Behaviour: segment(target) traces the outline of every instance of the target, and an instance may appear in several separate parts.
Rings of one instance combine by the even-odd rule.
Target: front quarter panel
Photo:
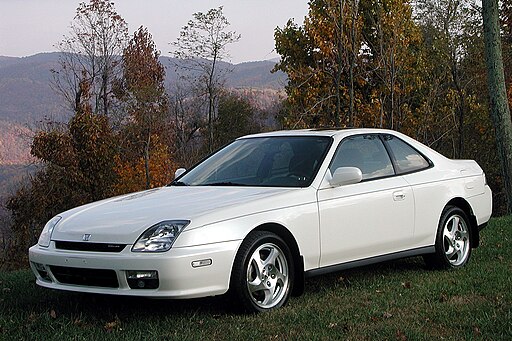
[[[293,235],[298,245],[300,254],[304,257],[305,266],[305,270],[318,267],[320,251],[319,226],[316,202],[312,202],[263,212],[222,221],[192,229],[185,229],[179,236],[172,248],[178,248],[203,245],[229,241],[241,241],[253,230],[264,225],[277,224],[287,228]]]

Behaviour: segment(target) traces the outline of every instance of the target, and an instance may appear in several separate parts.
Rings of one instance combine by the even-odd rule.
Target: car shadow
[[[349,287],[353,284],[371,278],[401,274],[409,272],[424,271],[429,271],[422,257],[412,257],[402,259],[388,261],[364,266],[335,272],[323,275],[306,278],[305,287],[305,293],[312,293],[312,294],[320,292],[331,287],[338,287],[340,284],[345,287]]]
[[[220,316],[232,314],[235,308],[230,303],[229,295],[202,298],[178,300],[176,299],[155,299],[139,297],[95,294],[77,293],[58,293],[64,295],[56,300],[63,313],[76,311],[77,307],[83,314],[93,314],[100,318],[108,318],[112,316],[120,317],[120,319],[138,316],[155,317],[174,315],[205,314]]]
[[[122,319],[130,319],[139,316],[153,317],[185,315],[207,315],[218,317],[242,313],[233,296],[228,294],[211,297],[179,300],[175,299],[154,299],[137,297],[68,292],[44,289],[39,288],[31,278],[27,290],[36,294],[29,299],[17,300],[16,304],[20,304],[19,308],[26,311],[49,311],[54,310],[60,315],[72,316],[78,313],[101,320],[109,320],[115,317]],[[425,271],[426,267],[421,257],[415,257],[371,265],[314,277],[306,279],[305,293],[313,294],[336,287],[343,286],[348,287],[354,283],[376,276],[380,277],[393,274],[420,271]],[[12,294],[19,297],[22,293],[17,293],[14,287]]]

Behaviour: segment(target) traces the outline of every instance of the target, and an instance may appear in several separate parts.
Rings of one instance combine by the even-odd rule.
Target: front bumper
[[[228,289],[233,261],[241,241],[230,241],[219,243],[190,247],[174,248],[164,253],[134,253],[130,251],[130,244],[120,253],[91,252],[62,250],[56,249],[53,241],[48,249],[35,245],[29,249],[29,256],[31,268],[36,276],[36,283],[40,286],[53,289],[91,293],[167,298],[189,298],[210,296],[224,294]],[[52,272],[52,266],[77,270],[83,270],[88,273],[94,273],[94,270],[106,270],[110,273],[114,272],[118,283],[113,287],[109,287],[64,283],[60,282]],[[129,287],[126,271],[157,271],[159,283],[157,289],[133,289]],[[211,260],[211,265],[193,267],[191,263],[204,260]],[[47,276],[41,276],[41,267],[46,271]]]

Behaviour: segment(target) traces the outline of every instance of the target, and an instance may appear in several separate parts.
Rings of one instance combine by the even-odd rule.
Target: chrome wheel
[[[247,288],[255,305],[263,309],[267,309],[272,308],[280,303],[287,294],[289,287],[289,268],[287,259],[282,250],[275,243],[265,243],[256,248],[250,257],[247,269],[246,276]]]
[[[459,266],[465,263],[469,254],[470,244],[468,227],[466,221],[459,214],[453,214],[446,222],[443,229],[443,247],[446,258],[452,266]]]

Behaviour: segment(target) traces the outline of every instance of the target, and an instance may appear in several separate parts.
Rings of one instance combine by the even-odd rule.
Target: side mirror
[[[353,184],[358,183],[362,180],[362,173],[360,169],[356,167],[341,167],[337,168],[328,183],[333,187],[337,187],[345,185]]]
[[[184,168],[178,168],[175,172],[174,179],[176,179],[182,175],[182,174],[186,172],[186,169]]]

